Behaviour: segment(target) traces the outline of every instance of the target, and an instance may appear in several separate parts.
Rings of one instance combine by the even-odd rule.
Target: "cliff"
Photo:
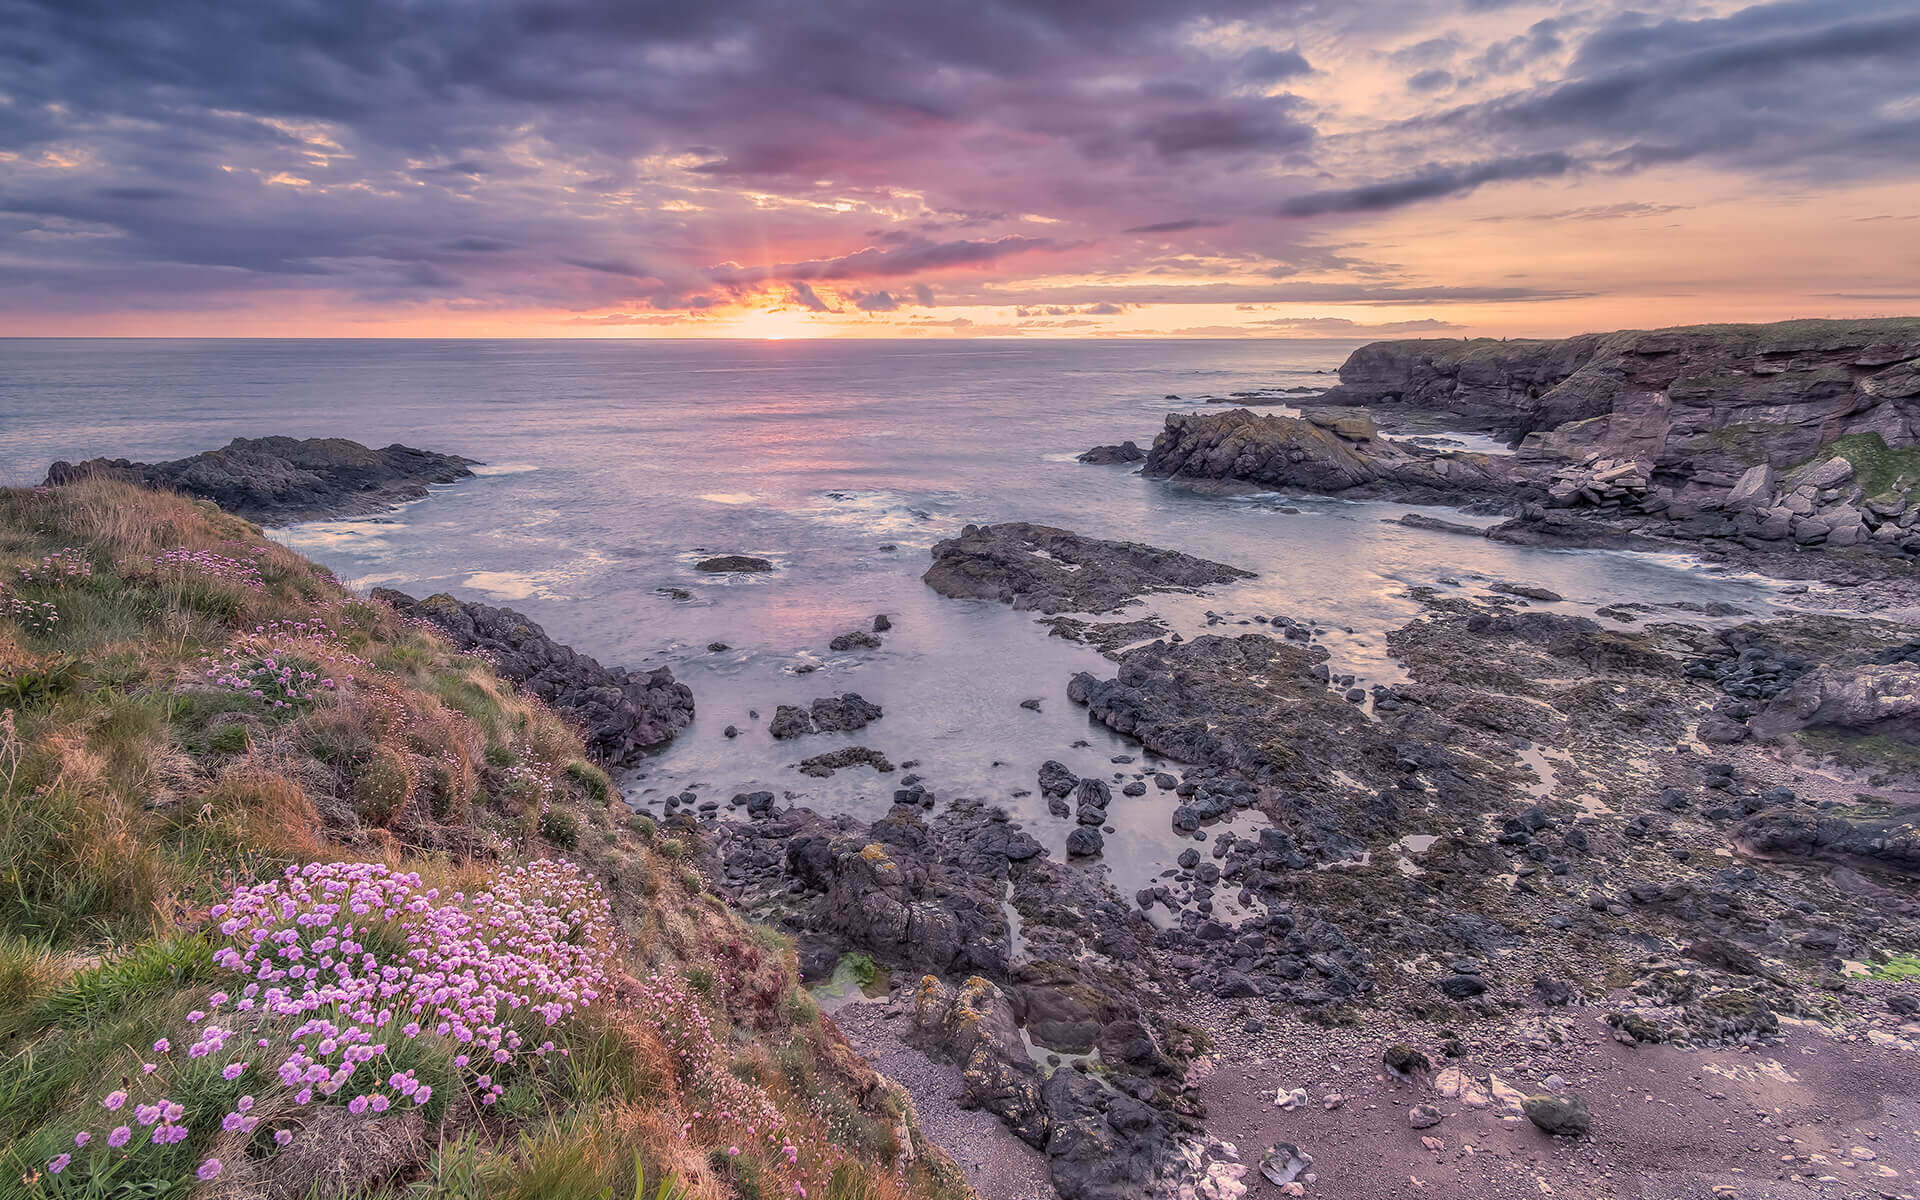
[[[799,984],[792,943],[738,918],[700,874],[701,834],[690,824],[631,813],[574,728],[427,624],[347,592],[327,573],[208,505],[98,477],[60,487],[0,490],[0,1090],[0,1196],[159,1194],[240,1197],[647,1195],[665,1200],[970,1196],[952,1163],[920,1136],[907,1097],[864,1064]]]
[[[1710,325],[1583,335],[1562,340],[1413,340],[1372,343],[1355,351],[1340,370],[1341,383],[1324,398],[1330,404],[1381,405],[1456,412],[1522,443],[1522,454],[1539,459],[1570,459],[1591,451],[1648,462],[1661,482],[1725,490],[1756,464],[1784,470],[1810,460],[1821,447],[1847,435],[1879,434],[1890,447],[1909,446],[1920,436],[1920,318],[1865,321],[1795,321],[1769,325]]]

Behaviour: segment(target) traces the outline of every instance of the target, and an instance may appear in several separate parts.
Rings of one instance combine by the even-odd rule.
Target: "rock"
[[[1293,1143],[1279,1142],[1273,1144],[1261,1158],[1260,1171],[1263,1177],[1277,1186],[1284,1186],[1292,1183],[1312,1165],[1313,1159]]]
[[[1484,538],[1487,532],[1484,528],[1434,517],[1423,513],[1411,512],[1403,515],[1398,523],[1405,527],[1435,532],[1449,533]]]
[[[227,511],[266,526],[378,512],[426,496],[430,485],[450,483],[471,476],[475,460],[395,444],[376,450],[345,439],[263,438],[236,438],[223,448],[182,459],[152,464],[97,458],[78,463],[54,462],[47,471],[45,486],[58,486],[91,477],[107,477],[207,500]]]
[[[418,601],[393,589],[376,588],[371,595],[402,615],[432,622],[459,651],[485,653],[500,675],[543,700],[586,730],[589,749],[604,762],[627,766],[667,743],[693,720],[695,708],[692,691],[663,667],[644,673],[609,667],[549,638],[538,624],[514,610],[455,599],[442,592]]]
[[[1871,732],[1884,725],[1920,725],[1920,663],[1902,662],[1841,667],[1825,666],[1811,670],[1771,702],[1767,709],[1748,723],[1754,735],[1767,739],[1810,727]]]
[[[958,537],[937,543],[923,581],[943,596],[1000,600],[1018,609],[1054,614],[1066,612],[1113,612],[1148,593],[1173,591],[1196,592],[1206,587],[1254,577],[1250,572],[1177,552],[1139,544],[1089,538],[1053,527],[1018,522],[987,526],[967,526]]]
[[[830,649],[835,652],[845,652],[857,649],[879,649],[883,641],[873,633],[865,630],[854,630],[837,635],[830,640]]]
[[[798,768],[802,774],[822,778],[831,776],[836,770],[859,765],[871,766],[878,773],[892,773],[896,767],[884,754],[870,748],[856,746],[843,748],[802,761]]]
[[[1308,1095],[1305,1088],[1295,1088],[1290,1091],[1282,1087],[1277,1092],[1273,1104],[1284,1110],[1291,1111],[1304,1108],[1308,1102]]]
[[[1584,1100],[1573,1094],[1531,1095],[1522,1102],[1522,1112],[1538,1129],[1556,1136],[1578,1137],[1590,1130],[1590,1117]]]
[[[892,629],[892,622],[886,613],[876,614],[873,619],[871,627],[874,633],[883,633]]]
[[[1468,492],[1507,493],[1516,480],[1514,463],[1505,456],[1441,453],[1351,430],[1345,434],[1315,421],[1237,409],[1224,412],[1167,415],[1164,430],[1156,439],[1141,473],[1148,476],[1186,482],[1217,490],[1223,486],[1265,489],[1296,488],[1321,493],[1436,501]]]
[[[1440,1123],[1443,1119],[1444,1115],[1438,1107],[1430,1103],[1423,1102],[1414,1105],[1407,1113],[1409,1126],[1416,1130],[1428,1129]]]
[[[768,559],[736,554],[731,554],[706,558],[695,564],[695,569],[710,573],[754,573],[773,571],[773,565]]]
[[[1104,840],[1098,829],[1087,825],[1080,825],[1069,834],[1066,844],[1068,855],[1078,857],[1088,857],[1100,854],[1103,848]]]
[[[1101,465],[1123,464],[1143,461],[1147,456],[1133,441],[1126,441],[1117,445],[1097,446],[1079,455],[1076,460],[1082,463]]]
[[[1384,1064],[1388,1069],[1396,1074],[1404,1077],[1426,1072],[1431,1068],[1431,1063],[1424,1054],[1404,1044],[1394,1044],[1385,1051],[1382,1058]]]
[[[1080,782],[1078,777],[1062,764],[1054,760],[1048,760],[1039,768],[1038,781],[1041,792],[1045,795],[1065,795],[1073,791]]]
[[[1492,585],[1491,591],[1544,602],[1558,602],[1564,599],[1562,595],[1542,587],[1511,582],[1499,582]]]

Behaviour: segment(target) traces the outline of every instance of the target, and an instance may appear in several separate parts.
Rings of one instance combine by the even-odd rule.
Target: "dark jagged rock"
[[[1254,577],[1252,573],[1171,550],[1136,543],[1099,540],[1049,526],[1015,522],[988,526],[967,525],[958,537],[937,543],[932,550],[933,562],[922,579],[937,592],[953,598],[996,599],[1016,607],[1051,614],[1066,612],[1105,613],[1115,611],[1147,593],[1196,590]]]
[[[471,475],[475,460],[395,444],[376,450],[345,439],[236,438],[224,448],[158,464],[96,458],[78,463],[54,462],[47,471],[46,485],[57,486],[87,477],[109,477],[210,501],[222,509],[266,526],[373,513],[427,495],[429,485],[450,483]]]
[[[1739,840],[1762,853],[1809,855],[1824,853],[1874,860],[1908,870],[1920,870],[1920,833],[1911,822],[1858,822],[1840,817],[1772,808],[1753,816],[1738,829]]]
[[[759,573],[773,571],[773,564],[767,559],[744,555],[730,554],[706,558],[695,564],[695,569],[710,573]]]
[[[846,652],[858,649],[879,649],[882,645],[882,639],[874,633],[866,630],[854,630],[838,634],[829,641],[830,649],[835,652]]]
[[[1147,455],[1133,441],[1126,441],[1116,445],[1097,446],[1077,456],[1077,461],[1088,464],[1103,465],[1125,464],[1143,461]]]
[[[823,778],[831,776],[836,770],[861,765],[871,766],[878,773],[891,773],[896,769],[893,763],[882,753],[867,747],[848,747],[806,759],[799,764],[798,768],[801,773],[809,776]]]
[[[1147,458],[1142,474],[1218,490],[1296,489],[1318,493],[1403,499],[1419,502],[1457,502],[1480,495],[1510,499],[1526,491],[1528,480],[1515,470],[1512,458],[1479,454],[1437,452],[1382,438],[1368,417],[1338,417],[1316,411],[1299,418],[1237,410],[1198,414],[1170,413]]]
[[[538,624],[514,610],[463,601],[442,592],[417,601],[401,592],[380,587],[372,594],[403,615],[430,621],[461,650],[484,653],[502,676],[536,695],[583,728],[589,748],[605,762],[625,766],[662,746],[692,721],[695,709],[693,693],[664,666],[646,673],[608,667],[550,638]]]
[[[838,697],[818,698],[805,708],[789,705],[779,705],[768,730],[775,739],[783,740],[819,732],[850,732],[859,730],[883,715],[881,707],[866,700],[856,693],[846,693]]]

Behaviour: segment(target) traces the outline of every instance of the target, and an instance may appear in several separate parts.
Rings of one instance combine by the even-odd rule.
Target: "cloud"
[[[1553,180],[1555,200],[1508,205],[1544,248],[1581,235],[1556,228],[1714,205],[1705,185],[1681,195],[1672,180],[1713,173],[1711,196],[1768,196],[1775,209],[1814,214],[1839,188],[1910,183],[1920,174],[1920,14],[1909,0],[1768,0],[1736,5],[1391,0],[998,0],[984,6],[875,5],[871,0],[480,0],[376,5],[146,0],[0,0],[0,325],[121,312],[345,313],[371,329],[383,321],[488,312],[643,316],[765,308],[857,309],[856,295],[897,305],[1083,307],[1145,303],[1548,303],[1590,297],[1602,274],[1536,281],[1509,261],[1429,278],[1391,260],[1434,261],[1366,242],[1383,235],[1369,215],[1464,195],[1500,181]],[[1726,272],[1748,292],[1801,286],[1779,263],[1748,257]]]
[[[1295,47],[1282,50],[1262,46],[1248,51],[1242,55],[1237,65],[1237,70],[1241,77],[1254,82],[1269,84],[1311,73],[1313,69],[1306,58]]]
[[[1284,317],[1251,322],[1251,325],[1302,334],[1327,337],[1438,332],[1463,329],[1464,325],[1431,318],[1369,324],[1333,317],[1304,318],[1300,317]]]
[[[951,241],[940,243],[910,238],[905,244],[889,247],[869,246],[839,257],[753,267],[724,263],[707,269],[706,275],[716,283],[739,284],[765,281],[836,280],[899,276],[934,270],[981,266],[1012,255],[1050,248],[1051,240],[1011,234],[996,239]]]
[[[855,306],[865,312],[889,312],[897,310],[901,304],[889,291],[881,290],[867,293],[855,293],[853,299]]]
[[[811,286],[803,281],[794,281],[789,286],[790,294],[795,302],[812,312],[823,313],[839,311],[822,300]]]
[[[1130,227],[1122,231],[1129,234],[1159,234],[1185,232],[1198,229],[1219,228],[1225,223],[1198,218],[1179,219]]]
[[[1568,155],[1557,150],[1449,167],[1433,167],[1421,173],[1357,187],[1311,193],[1287,199],[1278,210],[1280,216],[1301,217],[1338,213],[1371,212],[1399,207],[1425,200],[1466,193],[1488,183],[1553,177],[1565,174],[1576,165]]]

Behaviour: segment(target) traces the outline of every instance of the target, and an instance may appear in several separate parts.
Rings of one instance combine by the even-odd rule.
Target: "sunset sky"
[[[1151,0],[658,0],[0,0],[0,334],[259,336],[1331,336],[1546,334],[1699,321],[1920,312],[1920,2],[1813,0],[1767,4],[1369,0],[1162,3]]]

